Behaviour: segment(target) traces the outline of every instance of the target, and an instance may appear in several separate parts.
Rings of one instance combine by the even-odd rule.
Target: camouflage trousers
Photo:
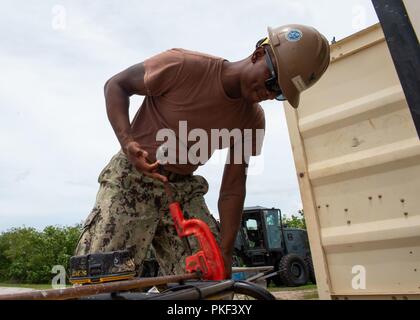
[[[108,252],[120,250],[129,250],[133,258],[137,268],[140,268],[152,244],[155,251],[156,259],[159,264],[161,275],[185,274],[185,258],[198,250],[195,238],[180,239],[176,232],[173,221],[168,208],[168,201],[162,182],[146,176],[136,170],[128,160],[124,153],[120,150],[111,160],[100,174],[98,180],[100,186],[95,205],[85,222],[76,250],[75,255],[83,255],[101,252]],[[210,213],[205,203],[204,196],[208,190],[208,183],[203,177],[191,175],[183,176],[172,173],[167,176],[173,191],[175,200],[180,203],[186,219],[195,218],[200,219],[207,223],[220,245],[219,228],[217,222]]]

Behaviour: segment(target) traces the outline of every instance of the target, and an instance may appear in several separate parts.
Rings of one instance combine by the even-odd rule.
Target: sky
[[[267,26],[275,27],[292,23],[314,26],[330,40],[339,40],[378,22],[371,0],[347,0],[343,1],[321,0],[287,0],[231,1],[213,0],[147,1],[75,0],[67,1],[3,0],[0,24],[0,212],[0,232],[23,226],[41,229],[48,225],[73,225],[83,221],[92,209],[98,189],[97,177],[102,169],[120,148],[106,115],[103,86],[110,77],[128,67],[165,50],[176,47],[212,54],[233,61],[243,59],[251,54],[257,40],[266,36]],[[278,102],[262,102],[266,117],[266,135],[262,156],[256,159],[254,174],[248,176],[246,206],[263,206],[280,208],[285,215],[297,214],[302,206],[283,105]],[[217,201],[223,170],[224,152],[220,151],[208,164],[196,171],[208,180],[210,187],[206,200],[209,209],[218,218]],[[130,103],[130,116],[134,116],[142,101],[143,97],[132,97]]]

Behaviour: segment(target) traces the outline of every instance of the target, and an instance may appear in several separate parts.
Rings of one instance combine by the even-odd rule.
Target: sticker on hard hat
[[[302,77],[300,76],[298,76],[294,78],[293,77],[292,81],[295,86],[299,92],[301,92],[307,89],[307,86],[304,81]]]
[[[286,39],[291,42],[296,42],[301,40],[303,36],[303,32],[298,29],[292,29],[294,30],[290,30],[286,35]]]

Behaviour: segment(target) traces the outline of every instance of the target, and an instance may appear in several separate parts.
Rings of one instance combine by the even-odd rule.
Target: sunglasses
[[[268,51],[267,46],[264,46],[266,62],[270,72],[271,76],[268,80],[265,81],[265,85],[267,89],[271,92],[272,92],[276,93],[276,97],[275,99],[279,101],[283,101],[287,100],[284,96],[280,87],[278,83],[278,77],[277,77],[273,62],[272,61],[270,55]]]

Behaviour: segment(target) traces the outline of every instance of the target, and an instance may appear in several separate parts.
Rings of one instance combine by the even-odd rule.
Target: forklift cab
[[[290,228],[282,224],[281,213],[279,209],[271,209],[260,207],[253,207],[244,209],[241,225],[241,228],[236,239],[235,245],[236,255],[240,257],[246,265],[255,267],[260,266],[274,265],[282,256],[292,253],[305,257],[310,255],[309,243],[306,230]]]
[[[264,221],[266,229],[267,239],[267,248],[270,250],[283,250],[283,243],[281,238],[283,227],[281,221],[281,214],[280,210],[276,209],[264,210]]]
[[[244,211],[240,233],[244,239],[241,242],[243,247],[248,254],[249,263],[254,266],[261,266],[270,265],[271,259],[270,251],[281,251],[282,249],[281,214],[279,209],[267,209],[257,207],[259,208],[248,209]]]

